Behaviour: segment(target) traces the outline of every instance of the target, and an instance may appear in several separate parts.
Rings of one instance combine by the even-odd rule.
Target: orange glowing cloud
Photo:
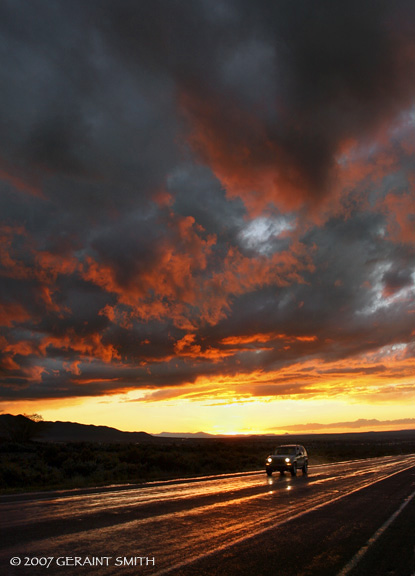
[[[386,215],[388,223],[388,232],[390,236],[394,241],[408,243],[415,242],[415,177],[411,181],[412,189],[410,192],[404,194],[392,193],[388,194],[384,200],[382,207]]]
[[[210,346],[203,349],[201,344],[196,344],[197,334],[186,334],[183,338],[177,341],[174,346],[176,355],[182,357],[187,357],[201,360],[201,359],[213,361],[218,361],[227,357],[233,355],[233,351],[224,351]]]
[[[77,270],[79,263],[75,257],[71,256],[65,256],[61,254],[55,254],[45,251],[39,251],[35,253],[35,262],[38,278],[46,282],[55,282],[59,274],[60,275],[71,275]]]
[[[114,266],[97,262],[91,257],[87,257],[81,271],[83,278],[118,296],[118,303],[131,307],[132,315],[143,320],[164,318],[169,315],[180,327],[193,326],[186,318],[186,310],[198,300],[200,276],[205,270],[215,242],[215,236],[202,237],[203,229],[196,224],[193,217],[176,219],[174,231],[178,236],[176,241],[170,243],[162,239],[156,249],[156,256],[147,269],[133,270],[128,282],[121,282]],[[107,314],[114,318],[117,312],[106,307]]]
[[[276,252],[270,257],[259,256],[255,257],[251,257],[243,256],[237,248],[230,248],[224,261],[225,264],[223,273],[217,274],[216,279],[220,279],[223,284],[229,286],[229,291],[235,294],[248,292],[255,288],[273,283],[280,286],[287,286],[294,282],[302,282],[301,272],[305,269],[311,270],[313,266],[311,259],[305,250],[305,246],[296,246],[300,249],[296,255],[296,248],[294,245],[290,252]],[[299,258],[300,254],[307,262],[303,261],[303,266],[300,265]]]
[[[39,350],[37,346],[33,342],[25,340],[21,340],[16,342],[9,343],[3,338],[2,345],[3,352],[12,354],[13,355],[29,356],[30,355],[39,355]]]
[[[230,246],[221,261],[216,260],[213,250],[216,240],[214,236],[205,236],[203,228],[197,225],[192,217],[175,219],[171,224],[178,236],[177,242],[169,243],[163,238],[155,249],[155,256],[146,269],[132,270],[127,281],[119,279],[115,263],[103,263],[88,256],[81,268],[81,275],[86,280],[117,296],[118,305],[130,307],[130,319],[137,318],[144,320],[170,318],[177,327],[192,332],[202,323],[215,324],[226,316],[230,309],[230,297],[247,293],[260,287],[272,284],[283,286],[303,282],[302,272],[313,270],[312,250],[299,242],[294,242],[289,250],[275,253],[271,256],[245,256],[234,246]],[[126,326],[129,320],[118,307],[108,305],[100,312],[114,322]]]
[[[46,356],[49,348],[53,348],[65,351],[72,351],[77,353],[84,357],[91,359],[97,358],[106,363],[110,363],[116,360],[121,360],[121,356],[113,344],[109,343],[107,344],[103,342],[103,335],[96,333],[86,336],[77,335],[74,330],[70,330],[68,333],[61,337],[53,336],[46,336],[39,345],[39,349],[42,355]]]
[[[0,326],[12,327],[15,324],[21,323],[27,321],[30,317],[29,313],[26,310],[20,303],[11,302],[6,304],[4,303],[0,303]]]
[[[37,251],[35,246],[33,240],[22,226],[18,227],[4,225],[0,227],[0,264],[3,276],[16,279],[35,279],[46,284],[50,284],[56,281],[58,275],[69,275],[74,273],[79,265],[78,260],[72,256],[67,256],[46,251]],[[15,246],[16,242],[22,246],[18,250]],[[23,261],[23,253],[25,257]]]
[[[222,101],[221,105],[212,93],[210,99],[188,92],[182,92],[180,100],[183,111],[190,121],[190,131],[189,140],[193,147],[207,163],[223,185],[229,198],[241,197],[251,215],[260,214],[271,202],[287,210],[298,209],[307,198],[309,193],[309,186],[307,180],[281,145],[269,137],[266,127],[256,115],[231,103]]]
[[[243,336],[234,336],[225,338],[221,340],[221,343],[226,346],[231,345],[238,346],[256,343],[266,343],[277,339],[292,342],[296,341],[303,342],[314,342],[318,340],[317,336],[313,335],[309,336],[296,336],[270,332],[272,333],[263,333],[251,335]]]
[[[233,346],[244,345],[258,342],[261,343],[265,343],[274,340],[278,338],[284,338],[286,335],[271,333],[261,333],[263,334],[258,334],[242,336],[235,336],[227,337],[221,340],[221,343],[226,346]]]

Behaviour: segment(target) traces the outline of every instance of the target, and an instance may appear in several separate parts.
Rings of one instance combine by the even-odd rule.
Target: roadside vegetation
[[[311,472],[313,464],[389,455],[415,453],[415,431],[385,433],[276,437],[242,437],[210,439],[167,439],[156,438],[151,442],[137,444],[61,443],[30,441],[17,442],[9,439],[0,442],[0,491],[5,492],[101,486],[110,484],[137,483],[165,479],[247,471],[264,469],[265,457],[274,450],[276,445],[283,443],[299,443],[305,445],[309,453]]]

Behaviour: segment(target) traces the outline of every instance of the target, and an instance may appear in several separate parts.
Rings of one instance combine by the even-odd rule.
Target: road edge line
[[[347,576],[353,570],[366,554],[368,551],[379,538],[389,527],[399,515],[412,500],[415,496],[415,491],[411,494],[405,499],[401,505],[390,517],[369,539],[366,543],[352,558],[344,567],[338,574],[337,576]]]

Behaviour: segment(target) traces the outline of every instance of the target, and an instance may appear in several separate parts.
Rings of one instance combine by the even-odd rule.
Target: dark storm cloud
[[[414,204],[413,125],[415,8],[412,1],[275,2],[155,0],[151,2],[103,0],[80,1],[8,0],[0,6],[0,364],[4,398],[85,396],[135,388],[176,388],[199,380],[261,372],[267,379],[246,384],[243,393],[257,395],[307,394],[319,371],[307,377],[299,364],[324,362],[329,365],[319,374],[384,374],[383,355],[402,363],[405,378],[412,353],[415,269],[413,240]]]
[[[411,104],[414,84],[412,49],[414,10],[412,3],[354,2],[340,5],[327,1],[315,3],[263,2],[259,4],[232,2],[217,4],[212,15],[210,3],[194,3],[190,6],[177,2],[155,2],[151,6],[129,2],[108,5],[108,11],[103,11],[106,36],[122,57],[134,65],[142,59],[157,70],[162,70],[173,78],[184,113],[189,117],[194,147],[230,189],[244,188],[244,181],[255,182],[263,205],[271,201],[282,201],[291,206],[295,200],[322,197],[328,193],[329,178],[338,148],[350,139],[370,136]],[[271,173],[275,185],[261,184],[260,171]]]
[[[117,194],[118,203],[137,194],[148,195],[152,189],[163,184],[166,171],[172,168],[176,155],[173,143],[176,130],[176,118],[169,95],[171,88],[164,75],[151,74],[143,69],[138,61],[133,73],[121,59],[114,56],[103,40],[100,31],[100,16],[92,3],[58,2],[51,5],[47,2],[35,1],[29,5],[19,2],[3,3],[1,47],[2,51],[2,70],[0,77],[2,87],[0,119],[1,126],[0,147],[5,170],[17,171],[24,180],[40,185],[49,198],[64,202],[69,194],[74,203],[82,203],[86,209],[90,198],[97,211],[108,206],[114,210],[113,195]],[[66,176],[66,181],[49,181],[54,176]]]
[[[213,9],[208,2],[147,2],[61,2],[6,3],[3,8],[3,45],[2,138],[3,158],[17,159],[30,171],[48,171],[108,179],[122,183],[140,180],[141,192],[164,181],[156,178],[170,170],[177,157],[174,140],[177,136],[177,102],[183,102],[184,112],[196,126],[195,146],[226,181],[228,170],[239,169],[247,178],[258,169],[270,170],[280,182],[280,190],[259,190],[265,201],[289,199],[282,183],[294,188],[301,199],[327,194],[328,179],[336,151],[345,140],[365,136],[410,105],[413,91],[413,61],[409,54],[413,35],[414,8],[411,2],[351,2],[339,5],[326,1],[311,4],[307,2],[217,3]],[[243,159],[243,148],[249,150],[248,162]],[[127,192],[118,189],[120,198]]]

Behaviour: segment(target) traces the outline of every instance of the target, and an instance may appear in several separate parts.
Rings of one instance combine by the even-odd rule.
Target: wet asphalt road
[[[167,574],[192,575],[274,574],[278,576],[336,574],[415,489],[415,455],[379,458],[310,467],[308,476],[274,475],[269,479],[263,471],[259,472],[150,483],[136,487],[8,496],[0,497],[0,573],[8,575],[65,575],[92,574],[99,576],[141,574],[148,576]]]

